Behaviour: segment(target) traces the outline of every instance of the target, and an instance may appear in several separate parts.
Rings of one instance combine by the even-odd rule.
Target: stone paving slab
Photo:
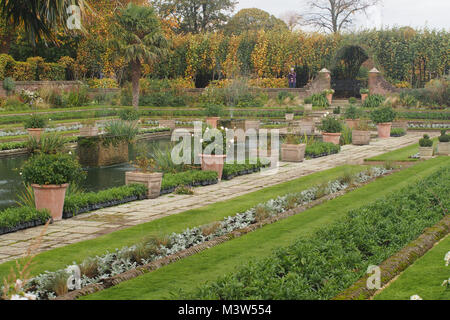
[[[90,239],[132,226],[155,220],[191,209],[202,207],[206,205],[227,200],[277,184],[345,164],[362,164],[364,159],[372,157],[416,143],[423,136],[423,132],[410,132],[404,137],[382,140],[374,138],[369,146],[343,146],[339,154],[316,159],[306,160],[302,163],[280,163],[277,175],[266,175],[259,173],[237,177],[229,181],[223,181],[219,184],[197,188],[193,196],[177,195],[166,195],[158,198],[129,203],[115,207],[102,209],[95,212],[84,214],[70,219],[57,222],[49,226],[45,235],[45,241],[40,251],[44,251]],[[43,226],[38,227],[0,236],[0,263],[14,259],[26,253],[32,239],[38,236],[42,232]],[[431,136],[437,136],[437,133],[427,133]]]

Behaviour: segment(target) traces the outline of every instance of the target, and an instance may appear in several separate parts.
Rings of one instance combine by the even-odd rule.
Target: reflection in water
[[[24,189],[20,175],[18,170],[29,156],[23,156],[0,158],[0,210],[16,205],[15,202],[18,198],[17,195],[21,193]],[[82,185],[82,189],[86,191],[97,191],[118,186],[125,185],[125,172],[133,169],[130,163],[100,168],[87,169],[87,177]],[[169,139],[160,139],[162,140],[145,141],[141,141],[134,145],[130,145],[129,154],[131,160],[135,159],[137,151],[143,149],[147,152],[151,152],[156,148],[160,148],[164,149],[171,144]]]

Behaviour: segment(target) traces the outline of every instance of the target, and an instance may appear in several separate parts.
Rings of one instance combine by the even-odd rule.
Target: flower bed
[[[172,255],[192,247],[223,236],[250,226],[266,219],[277,216],[295,207],[305,205],[319,198],[348,189],[351,185],[351,180],[355,183],[364,183],[391,171],[376,167],[365,172],[361,172],[351,177],[347,176],[337,180],[296,193],[289,194],[275,198],[260,204],[244,212],[226,218],[222,221],[186,230],[180,233],[174,233],[164,238],[151,238],[141,243],[99,256],[87,259],[79,265],[82,273],[81,282],[81,288],[101,282],[112,277],[159,259]],[[47,272],[32,279],[27,285],[29,293],[35,294],[40,299],[52,299],[56,297],[55,280],[59,278],[67,279],[70,275],[65,269],[53,272]]]
[[[67,196],[65,200],[63,214],[64,219],[70,218],[77,215],[88,212],[118,205],[133,201],[146,199],[147,189],[144,185],[136,184],[132,185],[124,186],[109,189],[98,192],[83,193]]]
[[[173,174],[169,173],[164,174],[161,187],[161,195],[173,193],[177,187],[182,186],[192,187],[205,186],[219,183],[218,182],[218,176],[216,172],[210,171],[190,170],[192,171],[187,171]]]
[[[184,294],[183,298],[192,299],[236,299],[273,300],[277,299],[298,300],[320,300],[332,298],[364,275],[369,265],[377,265],[398,251],[422,233],[424,229],[435,224],[445,216],[450,203],[448,196],[450,189],[448,182],[450,178],[450,167],[440,169],[440,170],[414,185],[409,186],[385,198],[357,209],[351,210],[344,219],[316,231],[312,236],[299,238],[293,245],[278,250],[270,257],[247,265],[238,269],[235,273],[222,277],[213,283],[202,286],[190,294]]]
[[[19,207],[17,208],[9,208],[0,212],[0,235],[13,232],[45,224],[51,217],[47,211],[39,211],[33,208],[25,207]]]
[[[317,141],[312,144],[306,146],[305,156],[309,158],[317,158],[326,156],[339,153],[340,151],[340,146],[332,143],[322,142]]]
[[[245,164],[225,164],[224,166],[222,178],[224,180],[230,180],[238,176],[249,174],[256,172],[258,172],[263,168],[268,166],[268,164],[262,164],[260,160],[258,158],[257,163],[253,164],[250,164],[248,160],[247,160]]]

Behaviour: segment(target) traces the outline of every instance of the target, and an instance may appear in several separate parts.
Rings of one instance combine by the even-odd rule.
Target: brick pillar
[[[368,87],[370,94],[382,94],[379,86],[381,73],[375,68],[374,68],[369,71],[368,82]]]

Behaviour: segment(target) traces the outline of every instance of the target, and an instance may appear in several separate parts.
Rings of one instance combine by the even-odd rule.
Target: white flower
[[[224,130],[224,127],[223,126],[219,127],[222,129],[220,130]]]
[[[446,266],[449,266],[450,262],[450,251],[448,252],[447,252],[444,258],[445,263],[446,261]]]
[[[73,152],[69,151],[69,155],[72,155],[72,153]]]
[[[21,296],[16,294],[11,296],[11,300],[29,300],[29,299],[23,296]]]
[[[444,280],[442,284],[442,286],[446,286],[450,284],[450,277],[448,280]]]
[[[200,143],[203,143],[204,141],[204,139],[200,139]]]
[[[424,300],[418,295],[414,295],[410,297],[410,300]]]

